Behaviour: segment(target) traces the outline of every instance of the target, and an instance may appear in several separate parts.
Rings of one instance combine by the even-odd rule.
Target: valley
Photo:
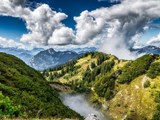
[[[158,108],[159,102],[159,93],[160,87],[159,89],[160,71],[160,55],[145,55],[141,57],[134,61],[120,60],[114,56],[105,54],[103,53],[95,52],[93,53],[88,53],[74,60],[63,65],[58,66],[52,69],[46,70],[43,74],[50,83],[54,82],[58,82],[62,84],[69,85],[74,91],[74,93],[87,93],[89,103],[91,103],[96,108],[97,108],[110,116],[114,119],[135,119],[139,120],[146,119],[151,119],[156,120],[159,116],[159,112]]]
[[[1,59],[0,60],[0,70],[1,74],[0,79],[0,91],[2,92],[2,96],[1,101],[7,101],[4,99],[10,99],[8,101],[11,105],[13,109],[13,113],[6,113],[2,112],[2,114],[7,115],[12,118],[18,116],[23,118],[27,117],[36,118],[44,118],[63,119],[67,118],[78,119],[83,119],[88,117],[88,116],[92,117],[95,115],[97,119],[104,120],[108,120],[113,119],[117,120],[121,119],[130,120],[128,119],[145,120],[157,120],[160,115],[159,104],[160,106],[160,56],[152,54],[145,55],[135,60],[126,60],[118,59],[117,57],[99,52],[91,52],[83,55],[77,58],[62,65],[53,68],[47,69],[40,73],[27,65],[19,59],[11,55],[3,53],[0,54]],[[9,110],[6,106],[5,111]],[[16,98],[21,97],[21,100]]]

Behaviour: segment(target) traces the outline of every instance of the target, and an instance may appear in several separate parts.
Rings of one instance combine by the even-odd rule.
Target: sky
[[[16,18],[5,16],[0,16],[0,36],[8,38],[17,40],[20,39],[21,36],[25,33],[27,33],[27,29],[26,28],[25,23],[22,19]]]
[[[73,28],[71,29],[75,29],[75,24],[76,24],[74,20],[73,19],[74,16],[79,16],[81,12],[85,10],[90,10],[88,11],[94,10],[101,7],[108,7],[118,3],[119,2],[115,2],[111,3],[107,1],[98,2],[97,0],[75,0],[77,1],[71,0],[67,0],[67,2],[64,2],[64,0],[28,0],[26,4],[26,6],[33,7],[31,8],[36,8],[37,4],[37,3],[44,4],[48,4],[52,9],[56,11],[63,12],[68,15],[68,18],[63,21],[63,23],[67,26]],[[15,18],[7,16],[0,16],[0,36],[12,39],[16,39],[16,40],[20,38],[23,34],[28,32],[25,25],[25,21],[19,18]]]
[[[131,59],[135,57],[129,50],[133,47],[137,47],[151,45],[155,46],[160,47],[160,1],[158,0],[94,0],[66,0],[68,1],[60,0],[0,0],[0,47],[14,47],[26,49],[37,47],[54,48],[64,49],[65,48],[92,47],[97,47],[98,50],[107,53],[113,54],[120,58]]]

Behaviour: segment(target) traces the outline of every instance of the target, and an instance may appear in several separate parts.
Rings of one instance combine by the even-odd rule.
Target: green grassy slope
[[[31,117],[35,118],[36,117],[46,118],[47,116],[48,118],[52,117],[57,118],[80,118],[80,116],[76,113],[67,107],[63,105],[59,98],[58,97],[58,93],[53,89],[52,89],[46,81],[44,77],[37,71],[31,68],[19,59],[13,56],[5,54],[6,53],[0,53],[0,90],[3,94],[4,98],[2,96],[0,99],[0,109],[1,107],[0,114],[1,118],[3,116],[1,115],[6,115],[6,110],[8,109],[5,104],[1,104],[5,97],[10,100],[9,105],[11,100],[11,106],[14,110],[14,106],[19,106],[18,111],[19,112],[20,110],[20,113],[16,113],[11,116],[19,117],[17,116],[29,118]]]
[[[96,53],[90,53],[86,54],[79,58],[64,65],[48,70],[44,71],[43,75],[47,78],[48,81],[53,82],[58,82],[67,84],[72,86],[75,91],[79,92],[86,91],[90,91],[90,97],[91,101],[95,104],[101,104],[103,111],[111,115],[115,119],[123,119],[121,118],[130,119],[134,119],[138,120],[149,119],[159,120],[160,118],[160,87],[160,55],[145,55],[133,61],[119,60],[115,56],[109,55],[102,53],[94,52]]]

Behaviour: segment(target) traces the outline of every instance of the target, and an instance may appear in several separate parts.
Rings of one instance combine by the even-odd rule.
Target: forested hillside
[[[37,71],[31,68],[19,59],[11,55],[6,54],[4,53],[0,53],[0,118],[8,117],[9,118],[19,117],[20,118],[73,118],[81,118],[79,114],[76,113],[67,107],[63,105],[61,101],[58,97],[59,97],[58,93],[52,88],[49,85],[46,81],[44,77]]]
[[[88,53],[77,59],[55,68],[43,71],[43,74],[49,82],[58,82],[64,84],[70,85],[77,93],[83,92],[87,92],[90,96],[90,101],[96,105],[100,105],[102,110],[113,117],[115,119],[120,119],[125,118],[126,120],[130,119],[143,120],[147,119],[160,120],[160,108],[159,110],[160,102],[160,55],[145,55],[133,61],[121,60],[111,55],[107,55],[103,53],[95,52],[91,52],[93,53]]]

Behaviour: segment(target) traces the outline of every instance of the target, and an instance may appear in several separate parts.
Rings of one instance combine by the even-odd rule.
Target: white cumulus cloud
[[[101,8],[94,10],[90,12],[86,11],[82,12],[80,16],[74,18],[77,23],[76,27],[77,31],[76,36],[78,42],[83,42],[81,43],[87,42],[91,40],[99,35],[103,36],[103,41],[100,47],[100,51],[113,54],[120,58],[130,59],[134,59],[136,57],[131,53],[130,53],[129,49],[134,46],[134,42],[136,42],[132,39],[138,34],[142,33],[145,29],[144,29],[147,23],[152,20],[160,17],[160,13],[159,15],[160,9],[160,1],[158,0],[149,0],[151,1],[145,0],[123,0],[121,4],[115,5],[109,8]],[[101,37],[98,37],[98,40],[101,40]]]
[[[54,40],[51,38],[57,38],[59,37],[61,39],[60,44],[71,44],[66,42],[70,42],[69,37],[69,36],[65,34],[66,35],[59,34],[60,33],[59,31],[57,35],[57,31],[62,30],[69,30],[69,32],[72,32],[72,31],[63,24],[60,22],[69,17],[64,13],[54,11],[46,4],[39,5],[36,9],[33,10],[29,8],[24,6],[25,0],[1,0],[0,3],[0,15],[2,15],[16,17],[22,18],[26,23],[26,27],[29,31],[29,33],[25,34],[21,37],[20,41],[25,42],[36,45],[43,45],[45,46],[49,44],[49,43],[56,44],[58,44],[57,40],[54,39]],[[52,42],[48,42],[52,40]],[[72,33],[71,34],[70,38],[72,35]],[[63,41],[62,39],[63,36]],[[55,35],[57,36],[54,36]],[[59,35],[61,36],[58,36]],[[66,39],[65,37],[66,36]],[[55,40],[55,43],[54,42]]]
[[[75,38],[73,37],[75,37],[73,33],[73,30],[70,28],[64,27],[59,28],[61,29],[56,29],[53,33],[48,42],[50,45],[67,45],[68,43],[72,43],[72,42]]]
[[[18,48],[25,49],[25,45],[23,43],[15,42],[15,41],[11,39],[7,39],[2,37],[0,37],[0,47],[4,48],[9,47],[14,47]]]
[[[52,36],[53,32],[57,29],[59,29],[65,26],[60,22],[68,17],[67,16],[67,15],[63,13],[58,13],[54,11],[50,10],[52,9],[48,6],[49,5],[43,4],[33,11],[31,11],[29,15],[24,17],[25,20],[27,25],[27,29],[31,31],[27,34],[24,34],[21,39],[21,41],[26,42],[33,44],[37,44],[48,45],[48,41]]]
[[[74,21],[75,20],[77,24],[76,25],[76,40],[75,42],[79,44],[83,44],[88,42],[94,38],[94,37],[102,32],[105,27],[105,21],[106,23],[105,17],[105,13],[98,10],[96,12],[94,11],[90,12],[86,10],[87,11],[83,11],[79,17],[74,17]],[[100,12],[102,13],[97,13]]]

